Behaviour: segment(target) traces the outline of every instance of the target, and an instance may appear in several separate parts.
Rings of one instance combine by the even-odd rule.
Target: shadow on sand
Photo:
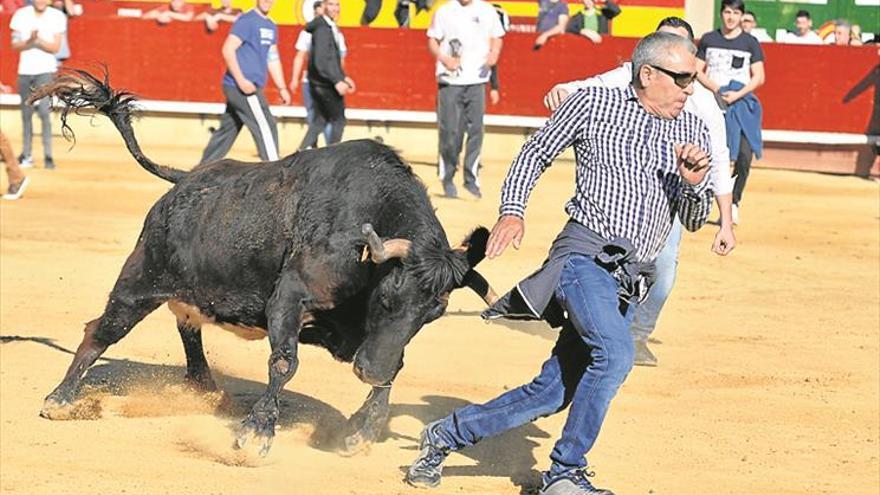
[[[535,493],[540,483],[540,473],[534,469],[536,460],[532,452],[538,443],[532,439],[549,438],[548,434],[531,423],[464,450],[459,454],[476,461],[474,466],[457,466],[454,459],[444,471],[444,476],[479,476],[508,477],[520,488],[523,495]],[[163,387],[186,387],[185,367],[144,363],[135,361],[102,357],[87,373],[83,380],[83,395],[108,395],[124,397],[136,391],[142,391],[146,383],[152,389],[159,390]],[[282,430],[308,424],[314,430],[309,439],[309,446],[324,451],[335,451],[340,445],[339,432],[344,431],[347,418],[331,405],[308,396],[283,389],[279,396],[280,417],[277,424]],[[214,372],[214,377],[226,397],[213,413],[219,417],[229,420],[231,427],[235,427],[265,390],[266,384]],[[425,424],[469,403],[464,400],[448,396],[428,395],[423,397],[424,404],[391,404],[391,417],[410,416]],[[0,337],[0,344],[19,342],[36,343],[72,356],[72,351],[55,343],[52,338],[11,335]],[[414,458],[418,449],[418,439],[389,431],[379,441],[389,438],[407,440],[412,444],[404,448],[412,451]],[[179,415],[170,407],[167,415]]]

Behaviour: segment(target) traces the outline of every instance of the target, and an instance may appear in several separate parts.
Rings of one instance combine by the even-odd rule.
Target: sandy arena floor
[[[299,372],[282,394],[282,415],[272,452],[263,460],[244,458],[231,449],[231,429],[265,387],[268,342],[245,342],[221,330],[206,327],[205,344],[216,378],[232,401],[224,412],[182,387],[184,356],[171,313],[161,307],[91,369],[88,395],[101,402],[103,417],[93,421],[51,422],[37,416],[44,396],[59,382],[82,335],[83,323],[99,315],[149,206],[170,186],[139,169],[120,143],[99,146],[81,140],[71,153],[58,152],[58,171],[33,170],[25,200],[0,205],[0,336],[0,490],[4,493],[173,493],[398,494],[427,493],[404,485],[401,471],[413,458],[421,425],[471,401],[484,401],[531,378],[551,348],[555,333],[541,324],[483,323],[476,315],[482,303],[470,293],[455,293],[447,316],[425,328],[407,348],[406,366],[395,383],[389,437],[364,455],[345,459],[319,445],[361,404],[369,389],[320,348],[303,347]],[[728,259],[710,253],[715,227],[685,237],[677,286],[656,331],[659,368],[635,368],[614,403],[591,459],[597,483],[621,494],[876,494],[880,485],[880,329],[880,185],[872,180],[756,169],[752,176],[737,233],[740,245]],[[439,494],[533,494],[564,418],[561,413],[496,437],[449,459]],[[572,163],[564,161],[545,174],[531,201],[524,248],[482,265],[480,270],[502,292],[538,265],[563,222],[562,204],[572,191]],[[488,163],[483,178],[486,197],[481,201],[440,199],[431,166],[418,161],[414,168],[429,183],[435,205],[453,243],[477,224],[492,225],[507,163]],[[159,162],[195,163],[200,149],[144,147]]]

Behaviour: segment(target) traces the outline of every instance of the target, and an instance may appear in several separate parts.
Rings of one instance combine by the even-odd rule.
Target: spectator
[[[227,70],[223,79],[223,89],[227,102],[226,109],[221,121],[220,128],[214,131],[204,151],[200,163],[210,162],[224,157],[233,145],[243,125],[247,126],[257,146],[260,158],[264,160],[278,160],[278,138],[276,122],[269,110],[268,103],[262,89],[266,82],[268,72],[279,91],[284,105],[290,104],[290,96],[284,84],[283,71],[277,47],[278,28],[267,16],[275,0],[256,0],[256,7],[244,14],[234,23],[221,51]]]
[[[16,200],[22,197],[25,190],[29,183],[29,179],[22,172],[18,161],[5,134],[0,129],[0,155],[5,163],[9,186],[7,191],[2,197],[7,200]],[[10,93],[12,88],[4,84],[0,83],[0,93]]]
[[[310,126],[314,121],[315,117],[314,102],[311,95],[307,72],[305,69],[308,63],[308,57],[312,41],[312,35],[304,28],[299,34],[295,44],[296,54],[293,61],[292,75],[289,85],[291,95],[295,94],[301,80],[302,86],[302,97],[304,106],[306,110],[306,123]],[[344,58],[347,53],[344,37],[340,30],[339,37],[340,58],[344,68]],[[323,6],[323,1],[316,1],[313,5],[313,18],[322,16],[324,11]],[[332,125],[328,122],[323,131],[325,144],[329,144],[331,137]]]
[[[834,33],[827,37],[825,43],[841,46],[861,46],[862,44],[861,40],[856,37],[853,37],[853,26],[848,22],[844,20],[835,21]]]
[[[816,32],[812,30],[812,20],[809,12],[805,10],[799,10],[796,15],[795,26],[795,32],[789,34],[785,37],[784,42],[792,44],[797,44],[818,45],[822,44],[822,40]]]
[[[59,65],[55,55],[60,51],[62,38],[67,28],[67,20],[63,13],[49,6],[49,0],[34,0],[32,5],[18,9],[11,19],[10,26],[12,33],[11,49],[21,52],[18,67],[18,89],[21,99],[21,112],[23,124],[23,136],[22,153],[19,158],[22,168],[28,168],[34,165],[31,150],[33,137],[32,118],[35,105],[42,124],[41,131],[44,155],[44,164],[46,169],[55,169],[55,164],[52,158],[52,136],[50,108],[51,103],[49,98],[44,98],[32,105],[25,103],[34,88],[50,82]]]
[[[212,8],[199,14],[195,17],[195,21],[203,21],[208,32],[213,32],[217,30],[220,22],[234,23],[242,13],[241,9],[231,7],[231,0],[221,0],[221,4],[219,8]]]
[[[539,34],[535,42],[534,46],[536,50],[541,48],[551,37],[563,34],[569,19],[569,12],[567,3],[563,0],[538,0],[539,11],[536,24],[536,30]]]
[[[760,158],[762,149],[761,130],[762,108],[753,91],[764,83],[764,57],[762,49],[755,38],[743,32],[740,22],[745,11],[745,3],[741,0],[721,0],[722,25],[720,29],[704,34],[700,41],[697,54],[698,81],[714,93],[725,111],[725,116],[728,144],[731,160],[735,161],[732,218],[734,224],[739,222],[739,207],[750,169],[753,154]]]
[[[453,182],[465,132],[467,136],[464,164],[464,188],[477,199],[482,197],[478,179],[483,135],[483,118],[485,111],[485,85],[489,79],[492,67],[496,65],[502,46],[502,38],[505,34],[498,16],[492,6],[482,0],[451,0],[443,5],[435,12],[427,32],[429,50],[436,59],[435,72],[438,82],[437,115],[439,138],[439,155],[438,172],[443,185],[445,197],[457,198],[457,190]]]
[[[328,145],[340,142],[345,126],[345,107],[344,96],[355,92],[355,82],[345,74],[342,64],[344,41],[336,23],[340,14],[340,0],[324,0],[323,15],[315,17],[304,29],[311,34],[311,47],[309,51],[308,74],[309,91],[314,109],[314,117],[307,130],[299,149],[316,148],[319,134],[330,124],[331,128],[330,136],[327,140]]]
[[[742,15],[741,26],[742,30],[756,38],[760,42],[772,42],[773,40],[766,31],[766,29],[757,26],[757,16],[751,11],[747,11]]]
[[[601,43],[601,34],[609,34],[609,21],[620,14],[621,10],[614,2],[610,0],[600,3],[593,0],[582,0],[584,9],[569,20],[565,32],[573,34],[578,34],[587,38],[594,43]]]
[[[194,7],[186,2],[186,0],[172,0],[167,4],[149,11],[142,15],[142,19],[149,20],[153,20],[162,25],[166,25],[174,21],[178,21],[187,22],[192,21],[195,16],[195,11]]]
[[[73,3],[73,0],[53,0],[52,7],[61,11],[68,19],[82,14],[82,5]],[[70,58],[71,54],[67,32],[66,30],[62,37],[62,42],[59,51],[56,55],[56,59],[59,61],[59,65],[62,65],[64,61]]]

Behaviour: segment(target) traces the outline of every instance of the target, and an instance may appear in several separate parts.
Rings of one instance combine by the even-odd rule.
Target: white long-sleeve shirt
[[[696,115],[705,123],[709,130],[711,147],[711,170],[714,186],[715,195],[720,196],[731,193],[733,189],[733,182],[729,172],[730,155],[728,151],[725,118],[712,92],[694,80],[694,93],[687,100],[684,109]],[[623,88],[629,85],[632,79],[632,62],[626,62],[619,67],[604,73],[582,80],[568,82],[561,85],[571,94],[582,88],[591,87]]]

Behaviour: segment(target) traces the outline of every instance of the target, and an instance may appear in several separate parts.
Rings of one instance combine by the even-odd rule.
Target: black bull
[[[147,171],[176,185],[155,203],[146,218],[136,245],[123,267],[102,315],[85,326],[85,335],[62,382],[47,397],[40,415],[53,419],[77,417],[76,392],[85,372],[109,346],[123,338],[138,322],[165,302],[176,316],[187,360],[187,379],[201,390],[217,390],[203,352],[200,329],[203,323],[214,323],[247,338],[270,337],[269,385],[242,423],[236,443],[240,448],[249,442],[265,456],[270,446],[279,412],[277,395],[298,369],[298,342],[325,346],[338,360],[353,362],[356,376],[374,387],[362,407],[350,419],[344,433],[343,449],[351,453],[376,440],[388,422],[390,384],[402,366],[405,345],[424,325],[445,313],[450,291],[468,285],[490,302],[495,295],[473,267],[483,258],[488,232],[479,227],[457,248],[450,247],[421,182],[393,150],[370,140],[353,141],[321,150],[300,152],[275,162],[252,164],[227,160],[201,165],[187,172],[155,164],[142,153],[131,128],[134,96],[111,89],[105,76],[103,82],[82,71],[66,71],[32,97],[57,96],[65,105],[62,116],[66,136],[73,135],[66,123],[67,112],[93,108],[109,117],[121,133],[130,152]]]

